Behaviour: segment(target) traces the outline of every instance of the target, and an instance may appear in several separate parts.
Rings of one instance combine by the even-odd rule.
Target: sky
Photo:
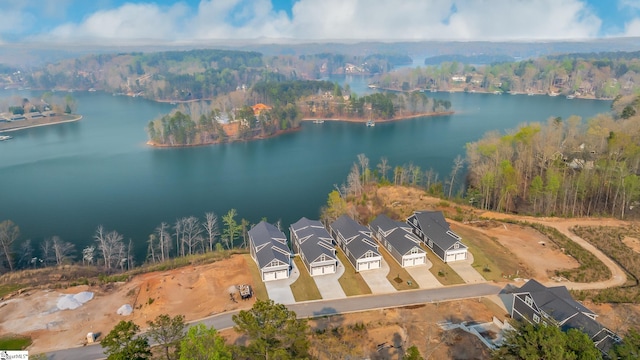
[[[181,0],[0,0],[0,43],[44,42],[77,43],[121,43],[125,42],[160,43],[181,43],[223,40],[244,40],[267,41],[278,39],[302,41],[399,40],[482,40],[497,41],[586,39],[640,36],[640,0]]]

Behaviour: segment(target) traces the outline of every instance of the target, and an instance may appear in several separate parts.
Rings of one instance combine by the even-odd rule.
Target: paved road
[[[481,297],[498,294],[502,288],[494,284],[485,283],[454,286],[435,289],[426,289],[398,292],[387,294],[349,297],[345,299],[323,300],[292,304],[287,306],[290,310],[295,311],[298,316],[303,318],[362,311],[374,309],[396,307],[426,303]],[[88,360],[101,359],[105,357],[100,344],[49,352],[46,357],[51,360]],[[193,324],[202,323],[208,326],[213,326],[218,330],[233,327],[232,315],[238,313],[236,311],[213,316],[193,323]]]

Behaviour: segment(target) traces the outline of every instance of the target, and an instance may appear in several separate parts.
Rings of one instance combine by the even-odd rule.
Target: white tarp
[[[124,304],[117,310],[117,314],[119,315],[126,316],[131,314],[133,310],[130,304]]]
[[[72,310],[76,309],[92,299],[94,295],[92,292],[81,292],[74,295],[67,294],[60,297],[57,302],[57,308],[60,310]]]

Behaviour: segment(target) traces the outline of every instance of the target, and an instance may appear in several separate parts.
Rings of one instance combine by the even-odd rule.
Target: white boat
[[[0,141],[2,141],[9,140],[13,138],[12,136],[4,135],[0,135]]]
[[[375,122],[372,120],[370,120],[366,122],[366,126],[369,127],[373,127],[375,126]]]
[[[574,99],[575,97],[575,95],[567,95],[566,98],[569,99]]]
[[[324,120],[318,119],[312,121],[314,122],[312,123],[316,124],[320,124],[324,123]]]

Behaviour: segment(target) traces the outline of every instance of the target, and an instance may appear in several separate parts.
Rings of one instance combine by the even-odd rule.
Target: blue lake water
[[[144,255],[147,237],[161,221],[174,223],[176,218],[191,215],[202,217],[208,211],[215,211],[220,217],[231,208],[237,208],[240,217],[255,223],[265,216],[271,223],[281,219],[283,228],[303,217],[316,218],[334,184],[342,183],[359,153],[366,154],[373,169],[382,157],[387,157],[391,166],[413,163],[424,170],[431,168],[440,173],[440,179],[449,173],[455,156],[464,155],[466,142],[478,140],[486,131],[509,129],[527,121],[543,121],[553,116],[567,117],[574,114],[587,118],[609,110],[610,102],[550,97],[452,93],[431,93],[427,95],[450,100],[456,111],[455,115],[414,119],[366,127],[362,124],[326,122],[322,124],[305,123],[300,131],[267,140],[182,149],[154,149],[145,145],[147,138],[144,128],[149,121],[171,110],[172,106],[138,98],[118,97],[109,94],[76,92],[78,112],[85,117],[78,122],[13,132],[14,139],[0,143],[0,220],[11,219],[20,226],[24,239],[31,238],[36,241],[55,235],[84,247],[91,242],[95,229],[100,223],[134,240],[139,257]],[[332,78],[350,82],[351,89],[366,91],[367,78]],[[37,97],[39,93],[21,92],[20,97]],[[12,96],[17,93],[0,92],[0,97]]]

